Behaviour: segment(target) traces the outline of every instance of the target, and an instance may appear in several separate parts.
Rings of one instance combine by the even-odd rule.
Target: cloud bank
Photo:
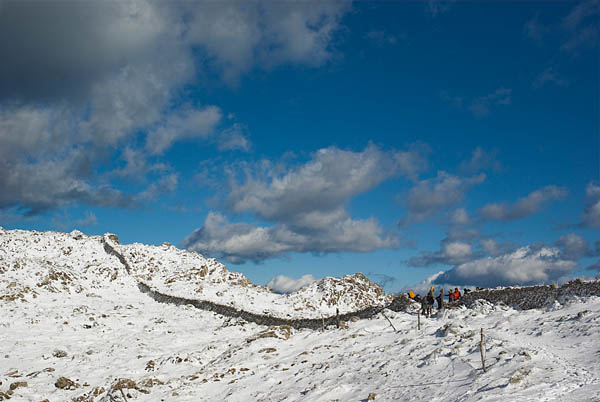
[[[382,182],[396,176],[413,177],[425,167],[423,149],[419,147],[403,151],[383,151],[376,146],[370,145],[358,153],[331,147],[319,150],[305,163],[297,166],[283,167],[264,161],[260,162],[255,170],[248,168],[244,171],[244,178],[241,182],[231,176],[231,188],[226,198],[227,210],[236,214],[251,214],[263,223],[269,221],[270,225],[240,222],[232,223],[222,213],[212,212],[207,216],[203,226],[185,239],[184,244],[186,248],[216,254],[233,262],[256,261],[279,256],[288,252],[302,252],[325,253],[348,251],[357,252],[369,252],[377,249],[395,247],[398,243],[396,237],[380,226],[375,218],[353,219],[347,209],[347,204],[353,197],[373,189]]]
[[[0,209],[12,208],[32,215],[72,203],[80,203],[97,206],[132,207],[157,191],[175,173],[152,168],[161,164],[155,161],[175,143],[181,141],[205,141],[216,144],[220,151],[249,150],[251,146],[247,130],[222,118],[224,113],[217,104],[182,104],[181,94],[187,87],[197,85],[204,77],[215,74],[234,86],[241,75],[255,68],[268,70],[283,64],[317,67],[326,63],[335,56],[334,39],[342,18],[349,9],[349,2],[282,2],[264,8],[260,2],[205,2],[128,0],[119,2],[65,2],[3,1],[0,10],[0,88],[0,169],[5,172],[0,178]],[[129,175],[135,166],[142,176],[152,171],[150,187],[138,193],[120,191],[112,179]],[[106,166],[108,161],[119,156],[119,150],[124,150],[121,156],[126,168]]]
[[[554,186],[547,186],[543,188],[532,192],[525,197],[520,199],[513,204],[501,203],[492,203],[486,205],[477,212],[483,219],[488,220],[510,221],[524,218],[534,214],[541,210],[544,205],[550,201],[562,199],[567,196],[568,192],[566,188]]]
[[[449,283],[464,286],[494,287],[499,286],[543,284],[553,282],[566,275],[576,266],[576,262],[564,257],[557,248],[525,246],[509,253],[494,257],[487,257],[464,263],[457,266],[437,277],[434,283]]]

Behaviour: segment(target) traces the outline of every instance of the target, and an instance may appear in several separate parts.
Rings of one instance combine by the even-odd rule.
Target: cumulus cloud
[[[218,148],[223,151],[228,150],[235,150],[249,152],[252,147],[251,141],[249,140],[248,129],[245,125],[238,123],[234,123],[233,125],[223,130],[220,135],[218,141]]]
[[[450,217],[450,222],[455,225],[467,225],[471,223],[471,220],[467,212],[464,208],[459,208],[452,212],[452,213]]]
[[[116,177],[131,177],[160,169],[160,161],[150,163],[143,158],[158,157],[176,141],[214,137],[212,142],[223,150],[237,149],[249,150],[249,142],[240,130],[232,131],[218,127],[222,122],[222,112],[216,104],[200,107],[180,106],[182,89],[215,72],[231,82],[252,68],[270,69],[280,64],[319,66],[331,59],[336,52],[332,45],[342,17],[349,8],[349,2],[287,2],[265,7],[259,2],[231,2],[226,4],[205,2],[127,0],[120,2],[55,2],[5,1],[0,12],[0,88],[0,168],[11,173],[1,176],[0,209],[15,207],[34,213],[75,202],[112,206],[131,206],[133,199],[145,198],[144,194],[124,194],[113,188],[111,180]],[[98,166],[115,155],[119,149],[130,149],[129,155],[123,154],[127,167],[97,176]],[[144,153],[139,149],[140,135],[145,143]],[[52,175],[45,170],[54,167],[57,173]]]
[[[321,227],[345,220],[347,216],[344,206],[352,197],[370,190],[391,177],[404,174],[412,175],[420,169],[421,158],[406,152],[385,152],[372,144],[360,152],[347,151],[333,147],[318,150],[307,163],[290,169],[281,175],[277,175],[275,169],[269,163],[263,177],[250,177],[243,183],[234,182],[230,193],[226,199],[231,211],[239,213],[249,211],[256,213],[260,218],[269,221],[284,222],[297,229]]]
[[[482,249],[488,254],[492,256],[496,256],[500,254],[500,246],[498,242],[496,240],[492,239],[485,239],[481,241],[481,243]]]
[[[307,274],[297,279],[296,279],[282,275],[279,275],[269,281],[266,286],[271,289],[277,293],[291,293],[296,291],[311,284],[317,280],[310,274]]]
[[[487,170],[499,171],[503,168],[501,164],[497,159],[495,153],[486,151],[481,147],[477,146],[472,152],[471,157],[468,161],[463,161],[459,166],[459,170],[464,173],[468,174],[472,174],[476,173],[480,171]]]
[[[240,180],[234,174],[230,178],[230,190],[226,198],[227,210],[236,214],[252,214],[260,223],[231,222],[220,213],[212,212],[208,215],[202,228],[189,235],[184,244],[187,248],[221,256],[233,262],[257,261],[280,256],[291,251],[298,252],[327,253],[344,251],[365,252],[383,248],[395,247],[399,242],[389,231],[381,227],[375,218],[353,219],[348,212],[346,205],[354,197],[372,189],[383,181],[396,176],[412,176],[422,168],[424,157],[412,154],[424,151],[420,146],[408,151],[384,151],[374,145],[370,145],[360,152],[343,150],[333,147],[322,149],[313,154],[307,162],[298,165],[274,164],[268,161],[260,161],[254,166],[245,165]]]
[[[146,143],[146,149],[152,154],[157,154],[161,153],[170,147],[173,143],[182,139],[205,138],[212,133],[222,117],[222,111],[217,107],[213,106],[209,106],[204,108],[199,109],[188,107],[178,110],[172,113],[157,127],[148,132]]]
[[[91,164],[87,156],[80,151],[71,151],[64,159],[42,161],[31,163],[23,163],[16,165],[0,161],[0,169],[4,172],[0,177],[0,186],[3,190],[0,194],[0,208],[18,207],[28,215],[32,215],[65,205],[75,201],[80,201],[90,205],[110,207],[121,207],[130,208],[138,205],[134,198],[122,192],[107,185],[101,184],[94,186],[90,185],[86,179],[90,174]]]
[[[408,260],[408,265],[416,267],[425,267],[433,265],[456,265],[478,258],[482,257],[482,252],[477,249],[477,241],[483,237],[479,232],[473,229],[465,229],[461,226],[453,227],[448,232],[446,237],[441,241],[440,250],[436,251],[421,251],[419,256],[413,257]]]
[[[555,246],[558,247],[567,258],[576,259],[584,257],[592,257],[600,254],[600,241],[596,241],[595,250],[591,248],[588,242],[582,237],[574,233],[570,233],[560,237],[555,243]]]
[[[547,186],[543,188],[532,192],[525,197],[520,199],[515,204],[497,203],[492,203],[486,205],[477,212],[483,219],[490,220],[498,220],[505,221],[516,220],[524,218],[534,214],[541,210],[544,205],[551,201],[558,200],[564,198],[568,193],[566,188],[554,186]]]
[[[173,191],[177,188],[179,177],[177,173],[170,173],[172,174],[165,175],[161,177],[155,182],[151,184],[143,191],[136,196],[136,199],[143,201],[150,201],[154,200],[162,194]]]
[[[390,248],[396,245],[397,241],[385,232],[374,219],[367,219],[355,220],[347,217],[341,220],[331,222],[329,226],[321,225],[311,228],[305,228],[302,232],[293,230],[292,226],[285,224],[276,224],[272,226],[263,226],[241,222],[229,222],[227,218],[221,214],[214,212],[210,212],[205,221],[202,228],[196,230],[184,240],[183,245],[187,249],[221,257],[233,263],[243,263],[248,260],[258,262],[271,258],[279,257],[289,252],[310,252],[314,253],[349,252],[367,252],[382,248]]]
[[[430,265],[441,264],[456,265],[473,259],[474,252],[470,243],[463,241],[444,239],[442,242],[442,249],[436,252],[422,252],[422,256],[411,258],[408,262],[409,266],[419,267],[432,266]]]
[[[435,178],[423,180],[410,189],[404,201],[408,212],[407,222],[420,222],[431,216],[452,206],[463,200],[467,190],[475,185],[482,183],[485,179],[486,175],[482,173],[478,175],[466,178],[452,175],[440,170]]]
[[[576,266],[576,262],[563,257],[557,248],[527,246],[499,256],[483,258],[461,264],[445,272],[436,279],[435,283],[451,283],[463,286],[468,285],[486,287],[543,284],[553,282],[566,275]]]
[[[589,183],[586,188],[586,203],[581,222],[581,226],[594,229],[600,229],[600,187],[592,183]]]

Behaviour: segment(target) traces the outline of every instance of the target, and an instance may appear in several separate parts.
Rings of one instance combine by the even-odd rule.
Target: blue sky
[[[122,242],[171,243],[215,257],[259,283],[287,290],[321,277],[363,272],[390,292],[429,285],[487,286],[560,282],[576,276],[594,277],[600,269],[599,102],[599,42],[600,0],[581,1],[483,2],[458,1],[372,2],[220,2],[1,2],[0,11],[0,157],[0,225],[6,228],[71,231],[76,228],[88,234],[117,233]]]

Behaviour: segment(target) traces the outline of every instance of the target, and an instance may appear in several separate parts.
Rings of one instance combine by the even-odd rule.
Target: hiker
[[[435,300],[431,293],[429,293],[426,297],[426,315],[428,318],[430,317],[432,313],[432,309],[435,302]]]
[[[460,300],[461,294],[458,288],[455,288],[453,295],[453,299],[456,301]]]
[[[454,293],[451,291],[449,291],[448,296],[448,302],[451,303],[454,301]]]
[[[427,295],[426,295],[422,297],[419,297],[419,301],[421,304],[421,313],[422,315],[426,315],[427,307]]]
[[[434,301],[430,294],[427,294],[421,298],[421,314],[425,316],[430,317],[432,310],[432,308]]]
[[[417,294],[416,294],[414,298],[415,301],[420,303],[421,301],[421,296]]]
[[[444,303],[443,299],[444,293],[444,289],[440,289],[440,292],[437,298],[436,299],[439,311],[443,309],[443,303]]]
[[[463,292],[464,294],[465,295],[466,295],[471,292],[471,290],[467,288],[465,288]]]

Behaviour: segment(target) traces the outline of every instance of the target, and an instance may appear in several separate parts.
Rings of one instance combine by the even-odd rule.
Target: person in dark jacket
[[[440,289],[440,292],[436,299],[439,311],[443,309],[444,300],[443,302],[444,293],[444,289]]]

